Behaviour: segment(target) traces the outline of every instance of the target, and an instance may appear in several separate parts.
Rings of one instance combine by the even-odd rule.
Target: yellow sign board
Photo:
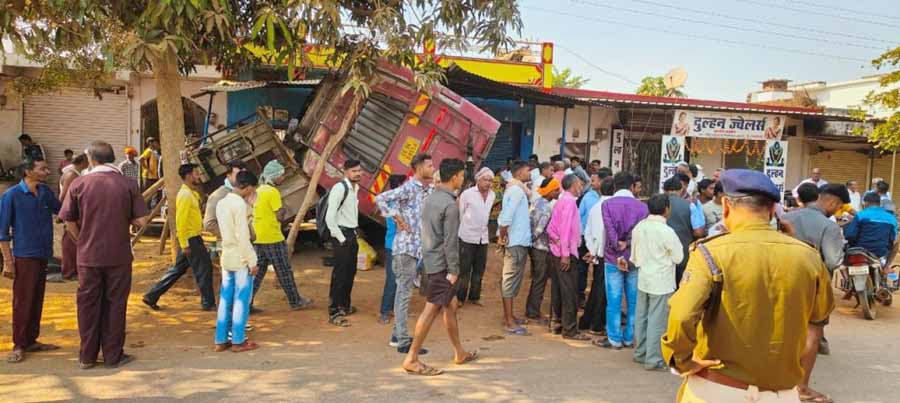
[[[440,66],[447,67],[454,63],[468,72],[496,81],[513,84],[543,87],[545,83],[545,70],[549,68],[549,64],[531,63],[486,59],[482,59],[441,55],[434,55],[434,59]],[[328,58],[332,56],[335,50],[309,46],[305,50],[305,60],[314,68],[334,68],[334,63],[329,63]],[[247,44],[245,48],[266,63],[287,65],[287,60],[275,60],[275,53],[263,47]],[[303,60],[298,55],[297,66],[303,65]]]
[[[399,161],[405,165],[410,166],[412,160],[418,152],[419,148],[421,144],[420,141],[412,137],[408,137],[405,142],[402,148],[398,157]]]

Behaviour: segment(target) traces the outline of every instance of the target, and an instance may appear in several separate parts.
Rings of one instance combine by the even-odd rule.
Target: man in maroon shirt
[[[149,212],[136,182],[125,176],[112,164],[115,160],[113,149],[107,142],[94,141],[87,151],[91,172],[74,180],[69,189],[59,215],[66,223],[66,229],[77,243],[77,269],[79,285],[77,296],[78,326],[81,340],[80,353],[80,365],[82,369],[90,369],[96,365],[98,354],[102,346],[105,365],[109,367],[118,367],[133,361],[134,357],[124,353],[127,301],[131,288],[132,266],[133,257],[130,242],[129,225],[145,226]]]

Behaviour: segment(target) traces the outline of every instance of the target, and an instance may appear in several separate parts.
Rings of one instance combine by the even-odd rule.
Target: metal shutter
[[[123,149],[129,143],[128,122],[129,116],[128,99],[125,94],[104,93],[102,101],[93,95],[93,91],[85,89],[67,88],[41,95],[26,97],[24,105],[24,132],[30,134],[34,141],[43,146],[51,173],[49,180],[53,184],[52,189],[57,190],[58,177],[57,166],[64,157],[63,151],[68,148],[77,154],[84,151],[91,141],[102,140],[111,144],[119,161],[123,156]]]
[[[507,158],[512,157],[516,157],[512,154],[514,153],[510,125],[504,122],[496,135],[492,146],[484,160],[482,165],[498,172],[500,168],[506,165]]]
[[[822,178],[831,183],[844,184],[850,180],[856,180],[861,184],[865,183],[869,160],[867,155],[859,152],[847,150],[835,150],[829,151],[821,152],[811,157],[809,169],[818,168],[821,170]],[[809,177],[809,172],[804,172],[803,180]]]
[[[889,192],[891,195],[896,205],[900,199],[900,193],[896,188],[895,183],[891,183],[892,177],[891,173],[892,161],[892,154],[884,154],[874,160],[873,174],[872,178],[879,177],[883,178],[883,180],[889,183],[890,187]],[[860,182],[861,188],[868,189],[871,187],[871,183]],[[894,181],[900,180],[900,175],[895,175]],[[897,160],[897,165],[900,166],[900,156]]]

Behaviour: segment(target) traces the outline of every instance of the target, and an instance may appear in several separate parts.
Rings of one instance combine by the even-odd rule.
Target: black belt
[[[355,232],[357,228],[352,228],[340,226],[339,225],[339,229],[343,232]]]

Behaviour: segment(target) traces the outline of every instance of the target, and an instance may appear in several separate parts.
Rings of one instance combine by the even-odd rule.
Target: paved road
[[[383,280],[383,269],[359,273],[353,303],[362,309],[347,330],[325,325],[328,270],[318,266],[319,254],[307,254],[294,260],[302,291],[319,301],[313,311],[289,312],[281,291],[273,288],[270,274],[257,304],[267,311],[252,320],[257,329],[251,335],[264,346],[256,352],[239,354],[210,352],[214,314],[198,312],[198,300],[187,277],[160,302],[166,310],[152,313],[139,305],[139,292],[145,290],[159,273],[160,265],[142,264],[136,269],[135,290],[131,300],[128,349],[140,359],[122,370],[95,369],[87,372],[77,369],[76,346],[71,298],[75,285],[50,285],[44,333],[46,342],[61,343],[64,348],[55,354],[31,355],[27,361],[14,366],[0,362],[0,402],[22,402],[56,400],[126,399],[138,401],[165,401],[184,399],[200,402],[227,401],[570,401],[618,402],[672,402],[679,380],[675,375],[645,371],[631,361],[628,351],[608,351],[581,343],[568,343],[546,334],[540,327],[532,326],[533,336],[492,339],[500,335],[497,289],[498,259],[493,255],[485,282],[487,307],[466,307],[461,315],[465,345],[479,348],[484,358],[471,366],[455,367],[450,363],[450,351],[442,325],[436,325],[429,340],[428,363],[448,370],[439,378],[412,377],[399,370],[401,356],[386,346],[390,328],[375,323],[375,312]],[[820,358],[814,377],[814,386],[841,402],[900,402],[900,308],[882,308],[877,321],[864,321],[859,313],[842,304],[826,331],[834,354]],[[0,283],[0,317],[9,318],[9,281]],[[8,324],[0,330],[0,345],[10,346]],[[415,300],[414,311],[420,311],[421,299]]]

